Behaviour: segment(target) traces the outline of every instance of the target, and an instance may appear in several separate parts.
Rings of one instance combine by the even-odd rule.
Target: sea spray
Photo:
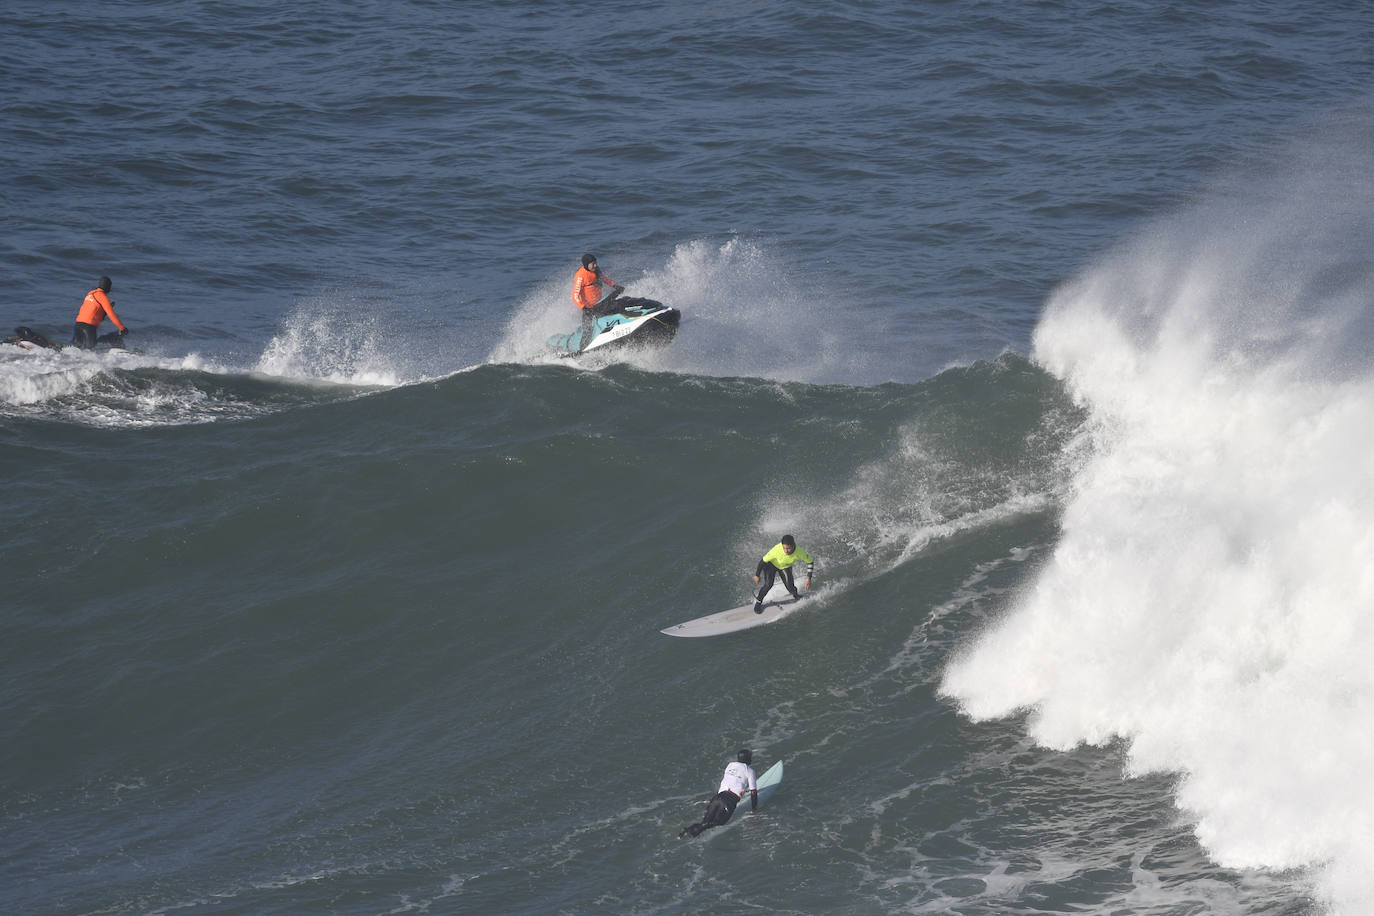
[[[876,318],[867,322],[841,321],[840,290],[829,288],[813,267],[794,265],[768,241],[735,237],[723,241],[698,239],[675,245],[671,250],[626,254],[598,251],[602,266],[629,295],[659,300],[682,311],[682,329],[671,346],[660,350],[620,351],[615,360],[648,369],[714,376],[741,376],[786,381],[860,383],[887,379],[890,369],[869,365],[867,345],[882,333]],[[578,366],[552,354],[545,343],[548,336],[573,331],[579,319],[570,299],[572,273],[577,261],[571,259],[565,273],[557,273],[529,291],[513,310],[487,357],[488,362],[557,363]]]
[[[409,349],[398,346],[378,313],[371,309],[353,309],[339,297],[326,297],[301,303],[284,319],[282,329],[267,343],[254,369],[264,374],[289,378],[364,385],[391,386],[399,383],[398,365],[407,361],[397,353]]]
[[[866,408],[843,417],[820,416],[813,404],[819,392],[795,386],[777,386],[778,413],[794,416],[796,450],[783,453],[778,464],[779,486],[753,493],[753,529],[741,528],[736,545],[740,565],[752,569],[758,555],[784,532],[794,532],[821,561],[826,588],[843,587],[886,575],[923,556],[930,548],[974,531],[987,530],[1052,509],[1062,497],[1062,463],[1071,452],[1084,417],[1066,396],[1062,385],[1019,355],[1005,354],[996,361],[947,370],[922,386],[854,390],[850,397]],[[823,445],[838,434],[840,440],[874,437],[883,445],[869,458],[857,461],[853,450]],[[836,582],[836,570],[842,570],[846,581]]]
[[[1125,738],[1127,773],[1180,772],[1178,798],[1208,851],[1222,865],[1258,869],[1314,868],[1323,897],[1339,912],[1367,912],[1374,899],[1374,739],[1367,728],[1374,715],[1374,579],[1368,558],[1374,546],[1374,313],[1374,180],[1370,118],[1353,118],[1312,132],[1317,139],[1283,152],[1265,169],[1247,169],[1184,210],[1149,227],[1053,295],[1034,337],[1034,358],[1064,381],[1089,414],[1090,456],[1075,470],[1054,556],[1001,620],[947,670],[942,689],[979,720],[1029,709],[1031,736],[1053,749]]]

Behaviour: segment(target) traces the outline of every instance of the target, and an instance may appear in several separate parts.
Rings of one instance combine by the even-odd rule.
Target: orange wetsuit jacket
[[[585,267],[580,267],[575,274],[572,296],[573,303],[580,309],[590,308],[599,302],[602,297],[602,280],[614,286],[614,281],[603,273],[598,274]]]
[[[96,288],[87,293],[76,319],[77,323],[84,323],[97,327],[107,314],[114,324],[121,330],[125,330],[125,326],[113,310],[113,305],[104,291],[100,288]]]

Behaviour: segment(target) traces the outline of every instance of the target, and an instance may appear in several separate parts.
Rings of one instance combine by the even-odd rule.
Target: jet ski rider
[[[119,338],[126,334],[128,329],[114,311],[114,302],[107,296],[113,285],[108,276],[100,276],[96,287],[88,292],[80,308],[74,327],[72,343],[82,349],[94,349],[98,339],[97,334],[98,326],[107,315],[119,330]]]
[[[587,252],[581,259],[582,267],[575,273],[572,295],[573,304],[580,310],[582,318],[581,341],[583,349],[593,336],[595,318],[616,312],[615,294],[602,301],[602,282],[615,287],[614,281],[599,269],[595,255]]]

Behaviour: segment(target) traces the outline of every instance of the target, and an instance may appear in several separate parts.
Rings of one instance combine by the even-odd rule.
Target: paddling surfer
[[[795,587],[792,566],[799,561],[804,561],[807,565],[804,587],[810,591],[814,569],[814,560],[805,549],[798,548],[792,535],[787,533],[781,538],[780,542],[768,551],[759,562],[753,577],[755,584],[760,583],[762,577],[762,586],[756,596],[754,607],[755,613],[762,613],[764,598],[772,587],[777,576],[781,575],[782,582],[794,599],[800,599],[801,595]]]
[[[717,794],[708,802],[704,816],[700,822],[684,826],[679,834],[679,838],[689,835],[694,838],[707,829],[724,825],[729,821],[745,791],[749,791],[751,802],[751,811],[757,811],[757,778],[752,766],[752,750],[740,749],[737,754],[737,759],[726,766]]]

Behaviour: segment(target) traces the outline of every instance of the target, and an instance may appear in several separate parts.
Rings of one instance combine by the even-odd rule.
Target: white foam
[[[145,355],[131,350],[105,349],[86,351],[69,346],[59,350],[45,349],[25,350],[11,346],[0,346],[0,405],[11,407],[25,407],[44,404],[87,392],[93,381],[115,369],[157,368],[170,370],[185,369],[205,369],[205,362],[197,355],[175,358]]]
[[[27,350],[12,346],[0,346],[0,403],[9,406],[32,405],[78,391],[89,379],[102,372],[102,365],[81,351]]]
[[[1374,165],[1369,126],[1348,124],[1287,155],[1271,174],[1245,176],[1126,244],[1053,296],[1035,336],[1035,359],[1062,378],[1091,412],[1094,449],[1075,477],[1052,561],[1006,616],[947,670],[942,688],[976,719],[1030,709],[1033,738],[1056,749],[1126,737],[1129,772],[1182,771],[1178,802],[1195,817],[1198,836],[1219,864],[1248,869],[1314,868],[1336,912],[1367,913],[1374,904],[1374,683],[1374,369],[1371,365],[1374,289]]]
[[[343,384],[387,387],[399,384],[398,356],[405,349],[388,340],[380,314],[343,310],[326,301],[303,303],[284,321],[281,329],[266,345],[253,370],[266,375],[297,380],[317,380]]]

